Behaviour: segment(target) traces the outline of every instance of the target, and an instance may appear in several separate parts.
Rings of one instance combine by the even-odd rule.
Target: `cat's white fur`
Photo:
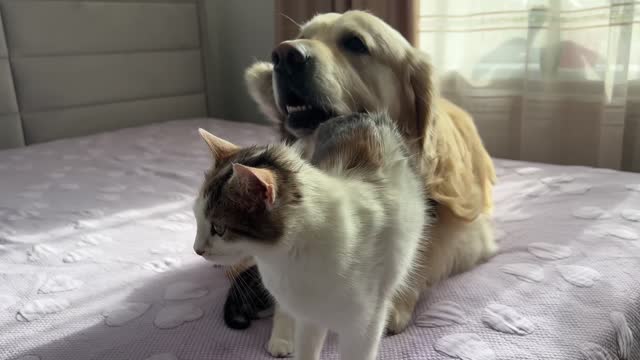
[[[301,165],[298,175],[303,204],[297,208],[293,221],[287,224],[286,234],[275,246],[267,246],[251,241],[236,241],[227,244],[219,239],[211,239],[209,223],[203,216],[203,207],[206,201],[201,193],[194,207],[198,228],[195,247],[207,244],[206,258],[217,262],[232,263],[247,254],[254,256],[266,287],[273,294],[279,305],[277,316],[281,318],[283,343],[278,345],[277,338],[271,338],[270,346],[281,346],[286,350],[291,331],[287,314],[295,318],[295,359],[318,360],[327,330],[335,331],[339,337],[341,360],[373,360],[376,356],[393,294],[404,286],[415,263],[419,244],[425,233],[426,206],[420,179],[410,168],[409,161],[400,150],[397,142],[384,141],[384,166],[380,170],[387,181],[384,185],[368,182],[366,174],[355,171],[345,175],[339,168],[319,170],[305,163]]]
[[[493,205],[492,192],[495,176],[492,161],[483,145],[471,116],[459,107],[440,96],[436,77],[427,56],[407,42],[396,30],[373,15],[362,11],[348,11],[342,14],[319,14],[301,26],[300,36],[282,43],[302,48],[314,58],[314,70],[306,85],[312,98],[325,99],[337,115],[364,109],[368,111],[388,110],[393,120],[402,128],[411,129],[415,121],[423,127],[414,134],[408,133],[407,142],[422,145],[411,152],[422,165],[423,179],[432,199],[436,201],[438,214],[422,260],[429,266],[422,267],[420,277],[425,281],[416,282],[403,298],[397,298],[391,311],[388,328],[391,333],[403,332],[409,323],[420,294],[439,281],[461,271],[469,270],[495,252],[496,245],[492,231],[491,210]],[[287,114],[278,107],[278,92],[273,90],[274,80],[274,67],[272,63],[258,61],[247,69],[245,77],[249,92],[261,110],[269,119],[282,126],[287,126]],[[268,348],[272,355],[281,356],[293,352],[293,342],[288,336],[287,322],[279,325],[280,316],[274,319],[272,336]],[[371,51],[368,56],[352,56],[338,40],[346,34],[359,34]]]

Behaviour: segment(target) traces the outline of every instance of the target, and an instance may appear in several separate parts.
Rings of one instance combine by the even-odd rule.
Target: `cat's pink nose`
[[[201,249],[195,248],[194,250],[196,254],[202,256],[205,252],[205,251]]]

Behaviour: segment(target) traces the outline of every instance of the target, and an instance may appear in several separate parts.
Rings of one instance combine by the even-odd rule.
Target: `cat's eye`
[[[211,226],[211,235],[213,236],[217,235],[218,236],[223,236],[226,231],[226,227],[223,225],[212,223]]]
[[[351,52],[360,55],[364,55],[369,53],[369,49],[361,38],[353,34],[349,34],[342,38],[341,43],[342,47]]]

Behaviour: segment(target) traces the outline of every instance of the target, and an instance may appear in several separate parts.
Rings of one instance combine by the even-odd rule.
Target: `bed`
[[[222,270],[198,258],[191,249],[196,227],[189,208],[205,169],[210,165],[209,152],[196,135],[200,126],[242,145],[275,141],[275,134],[269,127],[207,119],[192,119],[152,125],[0,152],[1,205],[0,210],[0,358],[14,359],[30,355],[35,359],[270,359],[264,349],[270,331],[270,319],[256,321],[248,331],[234,331],[224,327],[221,311],[229,285]],[[545,165],[495,159],[500,181],[495,191],[496,205],[495,218],[501,250],[493,259],[470,272],[453,277],[426,294],[417,309],[413,325],[404,333],[383,339],[380,359],[638,359],[640,324],[640,175],[601,169]],[[336,359],[336,338],[330,337],[322,359]]]
[[[211,83],[205,26],[200,0],[0,1],[0,149],[0,205],[0,359],[45,360],[121,360],[271,359],[265,350],[271,323],[269,319],[258,320],[245,332],[225,328],[221,312],[229,286],[223,270],[203,261],[191,250],[195,228],[190,206],[210,160],[208,151],[196,133],[200,126],[242,145],[276,141],[276,135],[270,127],[208,118],[212,94],[204,84]],[[469,272],[453,277],[424,294],[408,331],[382,340],[380,359],[449,359],[480,360],[503,359],[640,359],[640,175],[603,169],[546,165],[495,159],[499,181],[495,191],[495,222],[501,250],[494,258]],[[337,359],[336,336],[329,336],[322,359]]]

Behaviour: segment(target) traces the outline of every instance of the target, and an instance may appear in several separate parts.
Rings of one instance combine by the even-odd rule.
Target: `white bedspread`
[[[210,120],[187,120],[0,152],[0,359],[20,358],[48,360],[123,359],[270,359],[264,350],[271,320],[256,321],[248,331],[227,330],[222,321],[222,306],[229,286],[220,269],[213,267],[193,254],[194,221],[189,207],[211,159],[196,130],[201,126],[242,145],[274,141],[276,135],[267,127]],[[495,216],[501,251],[495,258],[472,271],[453,278],[436,287],[419,303],[414,324],[403,334],[383,339],[380,359],[623,359],[640,359],[640,175],[579,167],[564,167],[495,160],[500,181],[495,191]],[[336,337],[330,336],[322,358],[336,359]]]

